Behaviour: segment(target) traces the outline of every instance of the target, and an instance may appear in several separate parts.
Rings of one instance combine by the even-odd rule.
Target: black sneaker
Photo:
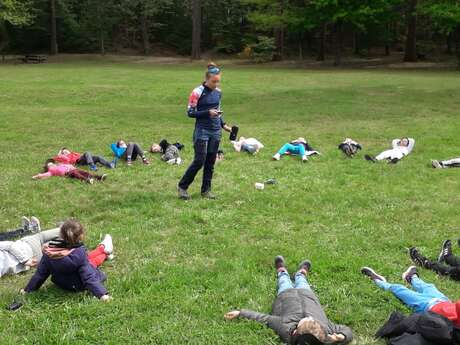
[[[298,271],[303,270],[304,270],[308,273],[310,272],[311,268],[311,261],[307,260],[305,260],[299,264]]]
[[[178,188],[178,193],[179,199],[184,200],[188,200],[190,199],[190,195],[188,194],[187,190],[183,189],[179,187]]]
[[[441,263],[445,261],[446,257],[452,255],[452,244],[450,240],[445,240],[443,243],[440,253],[438,257],[438,262]]]
[[[406,281],[410,284],[411,284],[411,281],[414,276],[419,276],[416,266],[410,266],[402,275],[402,279]]]
[[[205,192],[202,192],[201,194],[202,198],[212,200],[216,199],[216,196],[212,193],[209,191]]]
[[[430,268],[430,263],[428,259],[422,255],[420,253],[415,247],[413,247],[409,249],[409,254],[412,261],[417,265],[421,267],[428,268]]]
[[[368,154],[367,154],[364,156],[365,160],[370,161],[374,163],[378,162],[377,161],[376,159]]]
[[[276,270],[280,269],[281,268],[285,268],[285,261],[283,256],[279,255],[275,257],[274,264]]]
[[[386,278],[380,275],[371,268],[369,267],[364,267],[361,269],[361,273],[369,278],[374,281],[376,280],[380,280],[384,282],[388,281],[386,279]]]
[[[398,158],[394,158],[390,160],[389,163],[392,164],[397,164],[400,160]]]

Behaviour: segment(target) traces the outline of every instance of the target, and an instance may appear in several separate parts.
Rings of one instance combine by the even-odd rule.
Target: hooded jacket
[[[105,274],[98,269],[93,267],[89,262],[87,256],[85,246],[81,246],[67,251],[64,257],[56,259],[52,258],[45,252],[39,264],[35,273],[25,288],[26,292],[37,291],[51,274],[51,281],[63,289],[73,291],[78,291],[89,290],[95,297],[99,298],[108,293],[102,283],[106,280]]]
[[[272,314],[270,315],[248,310],[241,310],[240,316],[252,320],[263,323],[277,333],[282,341],[288,344],[293,344],[296,338],[291,334],[296,328],[300,320],[306,317],[311,317],[322,325],[329,335],[335,334],[344,334],[345,340],[340,344],[346,344],[352,341],[353,337],[352,331],[349,327],[335,324],[328,319],[323,309],[317,296],[313,291],[305,289],[296,289],[288,289],[281,293],[275,300],[272,306]]]

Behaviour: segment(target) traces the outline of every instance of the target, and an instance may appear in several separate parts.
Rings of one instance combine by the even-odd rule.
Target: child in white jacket
[[[384,151],[375,157],[369,155],[365,155],[365,159],[369,161],[374,162],[385,160],[387,160],[391,163],[395,164],[400,161],[404,157],[411,153],[415,145],[415,139],[411,138],[404,137],[400,139],[394,139],[392,142],[392,149]]]

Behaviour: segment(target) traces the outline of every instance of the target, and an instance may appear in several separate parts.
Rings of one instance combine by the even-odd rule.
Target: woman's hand
[[[339,334],[335,333],[331,335],[328,335],[328,339],[327,337],[328,342],[332,343],[336,343],[343,342],[345,340],[345,336],[343,334]]]
[[[102,297],[101,295],[100,301],[104,302],[108,302],[114,299],[109,295],[103,295]]]
[[[219,110],[217,109],[210,109],[209,112],[210,117],[218,117],[220,114]]]
[[[225,314],[224,317],[227,320],[232,320],[239,317],[240,315],[240,311],[236,310],[234,311],[232,311]]]

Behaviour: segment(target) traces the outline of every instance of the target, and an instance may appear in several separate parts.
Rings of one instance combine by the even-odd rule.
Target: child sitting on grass
[[[59,239],[51,242],[43,247],[43,256],[38,265],[37,270],[25,288],[21,292],[22,294],[37,291],[50,276],[53,283],[63,289],[75,292],[80,291],[88,290],[96,297],[102,301],[109,301],[111,298],[103,284],[106,279],[105,274],[97,268],[113,253],[113,246],[111,236],[107,234],[97,248],[87,254],[83,241],[85,232],[84,228],[77,220],[68,220],[60,227]]]
[[[304,163],[308,160],[308,156],[319,154],[319,152],[314,150],[307,142],[305,138],[300,137],[288,143],[287,143],[273,156],[273,160],[279,161],[282,155],[288,154],[299,155]]]
[[[114,143],[111,144],[111,149],[115,156],[115,164],[118,159],[122,158],[126,160],[128,166],[132,166],[132,161],[136,160],[139,155],[145,165],[151,164],[145,156],[144,152],[140,145],[136,143],[130,143],[126,144],[124,140],[121,139]]]
[[[53,159],[57,162],[66,164],[86,166],[87,165],[89,166],[90,170],[97,171],[97,167],[96,164],[98,163],[110,169],[114,168],[114,162],[109,162],[101,156],[94,156],[89,152],[85,152],[81,154],[77,152],[72,152],[64,146]]]
[[[169,164],[175,164],[179,165],[182,161],[180,157],[180,151],[183,147],[183,145],[179,143],[171,144],[165,139],[162,139],[159,144],[154,143],[151,147],[151,153],[161,153],[161,159]]]
[[[45,179],[50,177],[55,176],[67,177],[77,179],[88,183],[93,184],[95,180],[100,181],[104,181],[107,176],[106,174],[100,175],[95,175],[83,170],[78,169],[74,166],[70,164],[57,164],[54,159],[48,159],[45,163],[44,172],[33,176],[32,179]]]

